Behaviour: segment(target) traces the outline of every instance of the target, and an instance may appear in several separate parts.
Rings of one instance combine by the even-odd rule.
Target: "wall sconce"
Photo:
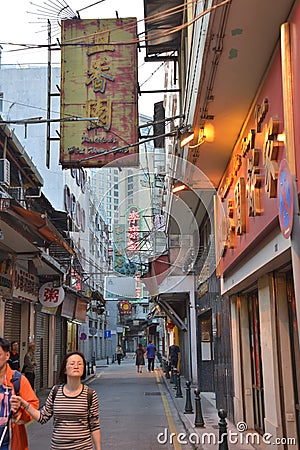
[[[212,124],[208,123],[209,124],[205,124],[203,128],[202,126],[199,131],[198,140],[197,144],[188,147],[191,149],[196,148],[207,142],[210,143],[214,141],[214,128]]]
[[[179,181],[178,181],[173,185],[171,193],[174,194],[184,190],[188,190],[189,188],[183,183]]]
[[[194,139],[194,132],[190,131],[187,131],[181,134],[180,144],[180,148],[183,148],[185,146]]]
[[[284,132],[282,133],[277,134],[277,141],[280,142],[285,142],[285,134]]]

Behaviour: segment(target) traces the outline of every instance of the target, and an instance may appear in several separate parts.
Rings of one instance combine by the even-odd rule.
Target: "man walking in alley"
[[[180,359],[180,349],[178,345],[177,345],[174,344],[169,347],[169,352],[168,359],[170,367],[174,369],[175,368],[177,368],[179,371]]]
[[[27,353],[25,354],[24,361],[24,365],[22,371],[31,384],[32,389],[34,389],[35,371],[36,367],[35,350],[35,344],[34,342],[30,342],[29,344]]]
[[[116,348],[116,354],[118,365],[122,364],[121,363],[122,357],[123,356],[123,352],[122,347],[118,344]]]
[[[11,343],[11,347],[10,356],[8,360],[8,363],[11,368],[11,369],[20,371],[20,363],[19,346],[17,341],[12,341]]]
[[[154,344],[153,345],[152,340],[149,340],[149,342],[146,348],[146,356],[148,360],[148,371],[154,371],[154,362],[156,354],[156,348]]]

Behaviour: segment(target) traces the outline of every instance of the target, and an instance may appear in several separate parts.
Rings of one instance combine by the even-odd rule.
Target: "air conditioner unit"
[[[5,159],[0,159],[0,184],[4,184],[8,186],[10,185],[10,164],[9,160]]]

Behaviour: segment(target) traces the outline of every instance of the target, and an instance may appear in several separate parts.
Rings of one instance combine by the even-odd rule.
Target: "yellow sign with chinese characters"
[[[138,162],[138,147],[133,145],[137,142],[138,119],[137,102],[137,23],[136,18],[124,18],[126,19],[68,20],[62,21],[61,110],[61,119],[60,162],[64,168],[77,167],[101,167],[109,163],[116,166],[123,165],[117,160],[126,155],[126,166],[136,166]]]

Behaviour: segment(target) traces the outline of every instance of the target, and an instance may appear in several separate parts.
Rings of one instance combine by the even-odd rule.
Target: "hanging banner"
[[[77,167],[101,167],[109,163],[118,167],[118,159],[126,155],[126,166],[136,166],[138,162],[138,147],[130,146],[138,141],[137,83],[137,18],[121,18],[123,19],[67,20],[62,21],[61,99],[60,162],[64,168]]]

